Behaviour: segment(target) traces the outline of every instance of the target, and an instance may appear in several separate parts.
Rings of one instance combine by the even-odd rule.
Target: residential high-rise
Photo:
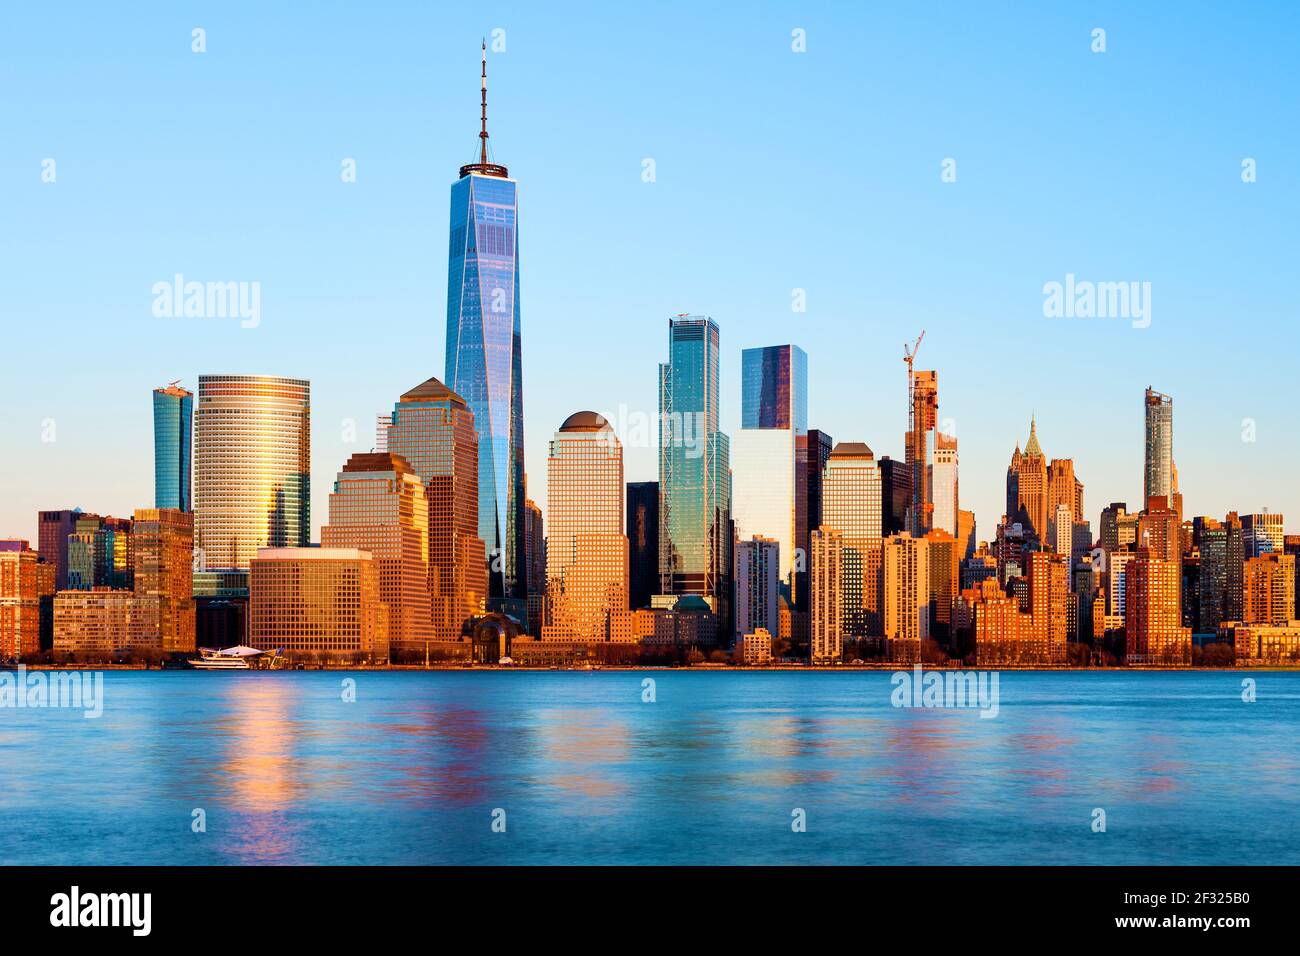
[[[1155,391],[1148,386],[1144,394],[1145,431],[1144,500],[1159,496],[1170,500],[1175,491],[1172,452],[1173,434],[1173,401],[1171,397]]]
[[[919,650],[919,643],[931,636],[929,589],[930,575],[926,540],[904,533],[885,540],[883,548],[884,594],[884,633],[889,642],[892,657],[899,653],[912,654]]]
[[[1295,556],[1278,552],[1269,552],[1246,560],[1243,567],[1243,596],[1242,623],[1285,625],[1295,618]]]
[[[388,632],[390,651],[421,652],[434,637],[429,580],[429,507],[424,483],[404,458],[390,452],[354,453],[339,472],[329,499],[329,521],[321,530],[321,545],[325,548],[355,548],[372,555],[378,573],[379,597],[387,607]]]
[[[484,613],[489,576],[482,541],[477,534],[480,516],[477,496],[482,487],[477,474],[481,459],[473,414],[464,398],[433,377],[403,394],[395,406],[388,434],[388,453],[402,457],[424,484],[429,513],[428,534],[429,590],[435,641],[459,641],[468,620]]]
[[[542,628],[542,639],[607,641],[611,614],[628,609],[628,541],[624,531],[624,479],[622,446],[608,421],[593,411],[579,411],[566,418],[550,443],[547,486],[549,513],[547,545],[548,602],[550,626]]]
[[[310,543],[310,383],[306,380],[268,376],[234,375],[200,375],[194,432],[194,507],[198,570],[204,572],[231,569],[247,570],[259,547],[305,546]]]
[[[840,535],[843,561],[840,583],[842,625],[846,633],[860,636],[881,634],[879,588],[881,533],[881,492],[879,471],[872,450],[863,442],[840,442],[833,449],[824,470],[822,484],[822,529],[835,531]]]
[[[919,537],[932,527],[933,498],[932,477],[938,420],[937,373],[932,370],[914,371],[910,354],[907,359],[909,380],[909,425],[905,437],[906,460],[910,474],[910,498],[908,512],[908,531],[915,537]]]
[[[19,539],[0,540],[0,661],[8,661],[38,653],[40,649],[40,598],[38,576],[38,552],[30,548],[28,541]]]
[[[1182,555],[1182,546],[1181,519],[1177,512],[1170,507],[1167,499],[1162,497],[1153,497],[1148,499],[1147,506],[1139,517],[1137,533],[1137,544],[1139,549],[1144,548],[1152,551],[1154,555],[1167,561],[1178,562]]]
[[[659,486],[657,481],[628,483],[626,516],[629,547],[629,588],[630,608],[635,609],[649,607],[653,595],[659,592],[658,562],[659,558]]]
[[[1223,524],[1225,532],[1225,551],[1224,590],[1222,620],[1237,621],[1242,620],[1244,609],[1244,571],[1245,551],[1243,525],[1237,512],[1229,512],[1225,517]]]
[[[1129,663],[1171,665],[1189,664],[1191,652],[1191,631],[1182,625],[1180,599],[1181,592],[1179,562],[1165,559],[1149,549],[1140,547],[1128,570],[1126,585],[1126,611],[1125,628],[1127,641],[1126,656]]]
[[[1041,551],[1029,553],[1027,570],[1029,605],[1029,622],[1036,656],[1043,661],[1063,662],[1066,658],[1066,644],[1069,633],[1068,600],[1070,592],[1069,572],[1071,567],[1069,555]]]
[[[660,593],[701,595],[713,609],[721,628],[730,628],[731,482],[729,438],[719,430],[719,328],[709,317],[678,315],[669,319],[669,361],[659,365],[660,444],[659,451],[660,521]]]
[[[314,655],[339,661],[359,660],[386,661],[389,655],[386,608],[380,597],[379,573],[374,558],[367,552],[353,548],[262,548],[251,561],[249,609],[249,644],[263,650],[283,649],[292,656]]]
[[[930,528],[942,530],[955,538],[958,533],[959,498],[957,441],[955,437],[936,432],[936,442],[931,469],[931,483],[933,508]]]
[[[1200,563],[1197,582],[1197,631],[1204,633],[1214,633],[1225,619],[1224,612],[1227,578],[1227,530],[1222,523],[1212,518],[1198,517],[1194,522],[1194,541],[1199,551]]]
[[[193,393],[173,382],[167,386],[154,389],[153,398],[155,508],[176,509],[187,512],[192,510],[191,487]]]
[[[924,539],[928,557],[927,563],[929,571],[927,589],[932,636],[942,641],[949,641],[952,636],[952,613],[954,604],[960,592],[960,573],[961,549],[959,541],[944,529],[937,527],[926,533]]]
[[[779,633],[780,561],[780,543],[776,540],[757,535],[737,542],[735,554],[735,634],[738,639],[761,628],[770,633]]]
[[[842,538],[838,532],[823,528],[810,532],[810,608],[811,614],[810,655],[813,663],[830,663],[842,659],[844,631],[842,617],[842,603],[840,589],[840,576],[843,565]]]
[[[478,162],[461,166],[459,179],[451,186],[445,382],[469,405],[478,434],[477,537],[484,543],[484,560],[489,570],[489,604],[521,621],[526,617],[526,583],[525,578],[523,408],[519,282],[518,188],[505,166],[489,162],[486,114],[486,50],[484,46],[482,73],[482,111]]]
[[[806,548],[807,516],[806,472],[799,471],[799,449],[807,444],[807,358],[803,350],[792,344],[742,350],[741,427],[731,445],[733,513],[738,539],[744,540],[758,534],[778,542],[780,557],[779,577],[786,595],[797,602],[796,557],[795,548]]]
[[[158,607],[158,648],[165,654],[193,653],[196,648],[196,607],[193,594],[193,555],[194,515],[177,508],[136,509],[132,524],[134,575],[134,591],[138,598],[157,601]]]

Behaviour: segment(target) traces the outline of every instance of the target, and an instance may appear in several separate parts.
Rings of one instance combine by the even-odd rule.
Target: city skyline
[[[954,145],[909,138],[902,158],[887,159],[887,151],[867,149],[860,134],[840,151],[855,160],[854,172],[883,211],[847,245],[839,242],[831,255],[837,262],[841,245],[851,250],[856,261],[892,271],[891,279],[875,298],[861,299],[863,287],[840,268],[829,273],[778,237],[805,216],[823,217],[824,212],[784,203],[757,203],[766,218],[761,224],[743,212],[726,229],[745,229],[789,254],[789,262],[774,273],[782,282],[752,282],[753,274],[737,270],[728,252],[710,278],[693,260],[699,248],[690,239],[675,248],[647,247],[640,232],[646,226],[661,227],[663,215],[688,216],[687,199],[697,209],[705,177],[698,163],[666,143],[630,138],[632,130],[617,126],[610,141],[594,143],[584,170],[622,214],[611,243],[632,255],[618,272],[621,295],[612,302],[618,334],[592,336],[587,325],[610,310],[599,285],[565,295],[554,247],[568,245],[572,227],[557,209],[566,199],[564,176],[542,149],[550,141],[527,111],[547,95],[557,111],[573,95],[550,77],[538,78],[536,64],[552,61],[554,49],[540,50],[541,38],[554,45],[556,38],[546,25],[524,16],[516,27],[505,21],[505,52],[494,52],[495,26],[466,25],[467,36],[489,35],[489,66],[494,78],[493,125],[500,150],[510,155],[512,171],[537,198],[528,215],[530,225],[519,241],[530,266],[524,275],[530,345],[522,368],[530,383],[528,425],[524,443],[530,495],[546,510],[545,439],[575,409],[594,408],[618,424],[618,412],[655,414],[653,356],[661,353],[662,318],[682,310],[712,315],[721,330],[720,432],[735,435],[738,427],[741,351],[791,341],[809,355],[809,428],[823,429],[840,441],[864,441],[880,456],[903,457],[899,424],[906,416],[901,344],[928,329],[917,367],[940,371],[940,424],[950,418],[961,441],[961,505],[976,511],[978,538],[988,541],[1000,512],[1002,470],[1011,447],[1025,440],[1028,418],[1035,416],[1053,451],[1071,457],[1088,484],[1089,504],[1082,518],[1094,522],[1104,502],[1125,501],[1138,511],[1143,481],[1143,425],[1134,411],[1137,393],[1148,386],[1175,397],[1177,412],[1175,451],[1186,516],[1260,512],[1265,508],[1293,516],[1300,512],[1293,481],[1297,443],[1288,440],[1284,408],[1241,384],[1240,364],[1223,360],[1233,340],[1241,343],[1239,323],[1214,317],[1206,302],[1222,307],[1226,292],[1247,296],[1231,304],[1257,318],[1265,335],[1295,335],[1281,320],[1281,249],[1267,245],[1295,201],[1295,177],[1284,170],[1287,131],[1271,131],[1272,176],[1263,158],[1259,183],[1241,182],[1238,157],[1215,152],[1223,168],[1198,168],[1180,189],[1197,189],[1202,212],[1225,224],[1218,252],[1249,239],[1250,259],[1243,250],[1222,257],[1217,273],[1182,241],[1172,242],[1180,217],[1169,212],[1173,196],[1164,176],[1149,205],[1136,195],[1153,187],[1143,164],[1126,178],[1092,172],[1052,151],[1030,171],[1015,152],[1014,140],[1003,146],[972,138],[969,128],[958,122]],[[199,374],[245,372],[310,379],[314,394],[311,470],[317,501],[309,536],[316,541],[326,517],[321,493],[351,454],[369,449],[374,410],[389,407],[405,382],[422,380],[438,370],[438,311],[444,238],[429,224],[449,221],[436,192],[445,190],[446,166],[466,157],[469,125],[477,120],[477,54],[460,35],[445,45],[446,58],[418,58],[380,75],[379,84],[431,68],[438,72],[436,140],[357,157],[358,182],[340,183],[336,164],[358,150],[336,151],[308,194],[303,185],[277,208],[316,209],[315,215],[339,215],[352,224],[392,217],[391,206],[376,207],[346,189],[381,191],[386,203],[402,185],[418,199],[420,223],[396,231],[380,245],[394,265],[419,252],[420,261],[416,285],[363,283],[370,304],[359,309],[352,293],[334,296],[330,274],[355,277],[358,264],[379,278],[387,272],[353,243],[345,243],[347,261],[327,257],[280,272],[269,246],[244,237],[248,251],[234,255],[236,218],[219,216],[206,198],[192,197],[197,215],[215,219],[211,237],[174,255],[140,233],[132,233],[131,268],[123,268],[122,250],[105,250],[101,259],[89,257],[74,244],[54,261],[76,261],[84,282],[62,286],[54,302],[36,295],[50,266],[35,260],[67,214],[61,204],[86,202],[89,183],[104,181],[85,150],[96,127],[83,134],[61,133],[65,145],[45,147],[26,122],[19,124],[17,142],[59,161],[58,180],[42,184],[37,160],[24,170],[10,154],[3,162],[3,187],[20,221],[30,225],[27,244],[7,233],[5,248],[18,264],[10,307],[19,315],[41,316],[43,322],[19,322],[13,332],[16,351],[32,344],[37,330],[75,336],[85,347],[66,357],[68,375],[96,394],[92,403],[79,388],[55,394],[36,388],[29,370],[21,368],[7,381],[1,437],[9,454],[1,467],[0,525],[6,534],[36,539],[35,514],[40,509],[80,507],[91,513],[126,514],[152,500],[148,451],[152,435],[143,393],[175,378],[193,389]],[[990,285],[981,252],[970,247],[935,274],[932,253],[952,253],[956,237],[969,237],[970,219],[995,197],[1008,200],[1022,223],[1028,209],[1009,188],[1018,184],[1031,196],[1042,196],[1048,171],[1059,180],[1113,212],[1128,205],[1137,210],[1162,209],[1155,222],[1188,265],[1171,278],[1168,262],[1118,237],[1116,249],[1097,259],[1093,227],[1080,223],[1068,248],[1052,243],[1052,256],[1035,255],[1018,245],[1025,261],[1010,260],[992,272],[1002,278]],[[844,104],[845,89],[818,87],[811,79],[825,71],[874,81],[867,86],[883,116],[900,129],[902,100],[879,82],[879,73],[853,72],[850,41],[835,35],[837,25],[864,43],[862,21],[847,13],[843,17],[806,19],[807,53],[791,51],[790,26],[764,14],[743,26],[747,38],[762,39],[763,59],[791,88],[783,93],[764,83],[742,102],[770,94],[775,103],[823,111]],[[1110,21],[1111,49],[1099,56],[1088,49],[1086,28],[1059,16],[1037,14],[1029,20],[1038,32],[1049,29],[1051,49],[1072,85],[1094,80],[1099,103],[1110,103],[1119,93],[1117,71],[1131,82],[1160,68],[1172,69],[1165,36],[1159,45],[1149,16],[1112,11],[1098,17]],[[204,280],[262,281],[266,312],[257,328],[241,328],[238,321],[161,319],[150,313],[149,284],[179,272]],[[1099,281],[1151,278],[1157,301],[1151,327],[1135,328],[1125,321],[1044,318],[1042,286],[1074,275]],[[774,181],[794,188],[801,174],[796,159],[814,171],[829,161],[802,143],[782,142],[765,155],[761,170],[746,170],[740,162],[732,174],[738,189]],[[168,57],[144,49],[144,62],[181,76],[196,65],[226,72],[221,45],[213,42],[202,59],[185,48]],[[173,145],[158,175],[163,195],[174,195],[195,169],[213,170],[180,145]],[[732,101],[743,94],[735,76],[722,76],[735,59],[723,54],[715,63],[701,57],[683,79],[664,79],[665,84],[712,79]],[[1013,122],[1032,100],[996,85],[999,128],[1023,138],[1034,124]],[[748,109],[735,116],[715,117],[735,144],[753,144],[753,135],[774,133]],[[640,447],[624,439],[627,481],[656,478],[654,447]],[[1286,348],[1252,352],[1252,384],[1262,376],[1284,381]],[[89,236],[101,235],[111,222],[112,199],[96,197],[78,212]],[[105,456],[110,438],[114,447],[139,448],[87,486],[85,477]],[[1278,66],[1267,56],[1257,56],[1239,66],[1260,90]],[[96,282],[106,293],[96,311],[104,319],[92,327],[79,303],[91,284]],[[53,38],[33,24],[31,50],[15,51],[20,65],[48,52]],[[36,453],[54,479],[36,484],[15,468]],[[909,218],[880,193],[883,182],[896,183],[902,195],[916,203]],[[901,49],[914,49],[919,39],[916,26],[889,22]],[[1068,366],[1082,370],[1070,389],[1059,388],[1059,360],[1068,344]],[[1244,157],[1259,154],[1260,131],[1236,129]],[[323,326],[339,337],[312,340],[306,318],[319,307]],[[218,180],[266,199],[259,183],[240,175]],[[942,183],[940,162],[952,153],[960,171],[956,183]],[[950,109],[933,88],[922,86],[926,105],[948,117]],[[1099,129],[1097,151],[1122,141],[1123,123],[1115,130]],[[905,252],[865,261],[890,239],[900,240]],[[1007,362],[1015,368],[1020,394],[1004,395]],[[139,201],[145,183],[126,176],[121,190]],[[689,58],[699,41],[688,36],[671,55]],[[792,311],[792,291],[806,293],[807,312]],[[642,181],[644,158],[655,159],[655,181]],[[629,96],[645,115],[658,115],[644,96]],[[415,118],[421,111],[399,98],[392,108]],[[915,84],[921,80],[894,58],[885,60]],[[933,286],[962,288],[964,297],[949,300]],[[109,135],[96,156],[126,147]],[[108,87],[130,81],[131,71],[110,73]],[[169,244],[178,238],[167,219],[157,224]],[[589,375],[565,375],[566,363],[577,360]],[[978,164],[965,163],[962,140],[974,147]],[[49,108],[59,110],[61,86],[51,86]],[[1193,48],[1190,63],[1177,67],[1179,77],[1189,75],[1199,54]],[[688,132],[703,118],[688,112],[681,117]],[[392,356],[395,341],[418,343],[414,348]],[[1145,60],[1140,64],[1128,52],[1140,39]],[[303,155],[276,141],[278,156]],[[1226,37],[1240,36],[1251,27],[1233,24]],[[741,75],[752,80],[759,65],[750,61]],[[1220,285],[1206,290],[1206,275],[1224,277]],[[1101,197],[1088,189],[1103,181],[1110,192]],[[395,315],[397,321],[375,323],[375,312]],[[357,364],[377,369],[374,375],[357,376]],[[1002,309],[1009,318],[1005,324],[987,318]],[[343,440],[348,420],[354,422],[354,440]],[[305,313],[293,300],[296,295],[313,304]],[[615,89],[627,96],[630,89],[616,76]],[[1201,273],[1194,288],[1188,279],[1194,266]],[[1009,249],[1002,232],[994,249]],[[933,250],[916,244],[925,236],[934,244]],[[104,35],[115,36],[118,29],[106,22]],[[1244,440],[1248,419],[1255,442]],[[1008,353],[1005,341],[1015,341],[1018,351]],[[941,49],[950,49],[950,40],[938,37]],[[610,55],[597,43],[595,57]],[[262,172],[273,179],[279,174],[273,167]],[[861,209],[846,197],[846,210]],[[369,51],[366,34],[356,41]],[[590,249],[599,261],[608,252]],[[159,201],[146,195],[145,209]],[[1230,43],[1222,56],[1238,53]],[[251,210],[246,199],[235,210]],[[980,277],[969,271],[978,261]],[[1024,60],[1009,61],[1023,70]],[[209,26],[214,39],[223,33]]]

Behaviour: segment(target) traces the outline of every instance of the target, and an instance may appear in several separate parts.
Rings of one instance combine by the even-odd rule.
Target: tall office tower
[[[391,417],[391,413],[387,414],[381,414],[376,416],[374,452],[381,453],[388,451],[388,431],[392,424]]]
[[[822,525],[822,482],[825,465],[833,447],[832,437],[822,430],[810,429],[806,435],[805,448],[800,450],[800,466],[804,471],[803,484],[806,490],[806,520],[809,535],[796,545],[803,548],[805,557],[802,571],[796,571],[796,581],[794,609],[804,616],[811,612],[810,570],[811,552],[811,532]]]
[[[83,513],[81,509],[77,509],[38,512],[38,549],[42,558],[55,567],[55,590],[66,590],[68,586],[68,536],[73,533],[77,521]]]
[[[133,522],[134,590],[138,598],[158,601],[159,649],[165,654],[194,652],[196,648],[196,607],[193,595],[193,553],[194,517],[192,513],[173,508],[135,509]]]
[[[527,598],[528,606],[527,635],[539,636],[545,620],[546,592],[546,545],[544,519],[541,508],[530,498],[525,499],[525,541]]]
[[[1146,507],[1139,518],[1137,535],[1139,548],[1146,548],[1152,551],[1155,556],[1167,561],[1179,561],[1182,555],[1182,541],[1181,520],[1176,511],[1169,507],[1167,499],[1160,497],[1149,498]]]
[[[1174,486],[1172,450],[1173,436],[1173,401],[1171,397],[1155,391],[1148,386],[1144,395],[1145,430],[1144,500],[1158,496],[1170,499],[1176,490]]]
[[[1065,660],[1069,627],[1068,602],[1070,591],[1070,556],[1040,551],[1029,554],[1027,571],[1030,625],[1036,645],[1035,652],[1039,659],[1059,662]]]
[[[973,511],[958,509],[957,536],[961,559],[969,558],[975,554],[979,546],[975,516]]]
[[[1049,505],[1048,466],[1036,434],[1036,419],[1031,418],[1031,427],[1028,441],[1023,452],[1017,443],[1007,474],[1007,515],[1011,522],[1018,522],[1040,542],[1046,542],[1048,531]]]
[[[38,571],[39,553],[30,548],[28,541],[19,539],[0,540],[0,661],[9,661],[39,652],[41,622]]]
[[[953,607],[960,591],[960,576],[961,546],[959,541],[945,530],[936,527],[926,534],[924,539],[928,556],[928,575],[927,590],[932,636],[941,641],[948,642],[952,640]]]
[[[1244,553],[1246,560],[1268,553],[1281,553],[1284,549],[1284,538],[1283,513],[1265,513],[1241,515]]]
[[[1295,589],[1297,594],[1300,595],[1300,535],[1284,535],[1283,553],[1290,555],[1295,556],[1297,571],[1295,579]]]
[[[1202,633],[1213,633],[1225,619],[1224,612],[1226,593],[1227,549],[1227,530],[1221,522],[1211,518],[1198,517],[1194,522],[1196,543],[1199,550],[1200,562],[1197,585],[1197,630]]]
[[[832,451],[823,474],[822,491],[822,528],[838,532],[841,538],[843,565],[841,570],[840,591],[844,607],[841,612],[842,624],[846,633],[859,636],[880,634],[879,572],[881,565],[881,492],[879,471],[870,448],[863,442],[839,442]]]
[[[907,514],[911,499],[911,474],[906,462],[882,456],[878,463],[881,475],[882,491],[882,536],[887,537],[907,530]]]
[[[1223,524],[1225,531],[1225,564],[1224,579],[1223,620],[1238,621],[1242,619],[1243,613],[1244,562],[1245,558],[1244,543],[1244,534],[1241,520],[1236,512],[1229,512],[1225,517]]]
[[[192,510],[191,491],[191,449],[193,406],[193,393],[173,382],[167,386],[155,389],[153,393],[155,508],[170,508],[188,512]]]
[[[1135,542],[1135,528],[1132,522],[1124,522],[1127,515],[1126,502],[1113,502],[1102,510],[1100,518],[1099,539],[1101,548],[1112,552]]]
[[[568,416],[550,443],[548,466],[548,494],[549,514],[547,548],[548,598],[553,629],[543,629],[543,637],[588,641],[607,640],[611,614],[628,609],[628,542],[624,530],[624,479],[622,446],[609,423],[596,412],[581,411]]]
[[[1140,548],[1130,566],[1126,583],[1126,614],[1125,627],[1127,639],[1126,655],[1129,662],[1170,665],[1191,663],[1191,633],[1182,625],[1180,602],[1180,581],[1179,562],[1166,560],[1146,548]]]
[[[908,359],[909,389],[909,426],[905,436],[906,459],[911,481],[907,523],[909,533],[918,538],[932,526],[933,497],[931,481],[937,430],[937,371],[913,371],[909,355]]]
[[[523,620],[526,615],[526,594],[524,540],[524,468],[517,182],[509,178],[507,167],[489,162],[486,116],[486,51],[484,46],[479,161],[460,167],[459,180],[451,188],[445,383],[468,403],[478,432],[477,537],[483,541],[489,570],[490,607]]]
[[[731,475],[729,437],[718,430],[719,402],[719,328],[713,320],[706,317],[680,315],[669,319],[669,361],[659,365],[660,427],[659,471],[660,499],[660,593],[695,594],[705,598],[717,615],[720,628],[730,626]]]
[[[630,609],[649,608],[653,594],[659,593],[658,561],[659,557],[659,486],[657,481],[628,483],[626,495],[627,536],[629,543],[629,589]]]
[[[284,649],[292,656],[315,655],[340,661],[355,659],[388,660],[387,609],[380,597],[379,574],[375,559],[366,551],[352,548],[303,547],[260,549],[251,562],[249,590],[249,644],[263,650]]]
[[[224,569],[247,570],[259,547],[307,546],[310,542],[310,383],[305,380],[269,376],[200,375],[194,434],[194,494],[195,532],[200,571]]]
[[[1073,512],[1069,505],[1062,503],[1056,505],[1049,518],[1048,525],[1048,533],[1043,543],[1045,549],[1068,557],[1073,554],[1073,533],[1074,529]]]
[[[1121,621],[1127,618],[1127,578],[1132,563],[1136,555],[1135,551],[1121,551],[1107,554],[1105,571],[1106,593],[1106,614]]]
[[[842,659],[844,627],[841,614],[842,608],[840,576],[843,565],[842,540],[839,533],[828,529],[820,529],[810,532],[810,552],[811,658],[813,663],[827,663]]]
[[[480,514],[477,497],[482,486],[477,472],[481,459],[473,414],[465,400],[434,377],[403,394],[395,405],[388,437],[389,453],[403,457],[424,484],[429,513],[428,532],[429,589],[435,641],[459,641],[465,622],[484,612],[489,572],[484,560],[484,544],[477,534]]]
[[[770,633],[779,633],[780,561],[780,543],[776,540],[756,535],[737,543],[735,554],[735,635],[739,638],[763,628]]]
[[[931,527],[942,530],[955,538],[958,533],[959,498],[957,438],[936,432],[936,444],[931,472],[931,482],[933,505]]]
[[[806,471],[799,469],[799,448],[807,446],[807,358],[803,350],[792,344],[742,350],[741,427],[732,441],[733,516],[740,541],[758,535],[778,541],[780,557],[779,577],[786,596],[797,604],[797,583],[793,571],[797,561],[796,548],[806,548],[807,506]]]
[[[1257,557],[1245,559],[1243,570],[1243,623],[1285,625],[1295,618],[1295,556],[1278,552],[1269,552]]]
[[[329,498],[329,522],[320,529],[322,548],[352,548],[371,553],[377,569],[380,599],[387,607],[390,650],[420,651],[434,638],[429,583],[429,506],[423,482],[404,458],[390,452],[354,453],[339,471]]]
[[[883,548],[884,592],[884,632],[891,645],[895,642],[917,643],[930,637],[931,631],[929,600],[929,567],[927,541],[904,533],[885,540]]]

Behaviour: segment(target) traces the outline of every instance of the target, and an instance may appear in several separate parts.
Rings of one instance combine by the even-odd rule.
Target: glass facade
[[[1145,393],[1145,448],[1144,493],[1146,498],[1157,496],[1173,496],[1172,449],[1173,407],[1172,398],[1148,388]]]
[[[694,594],[712,599],[721,624],[730,620],[731,498],[730,446],[728,437],[718,430],[719,394],[719,328],[711,318],[694,316],[676,316],[669,320],[669,362],[660,365],[660,573],[662,593]]]
[[[169,508],[187,512],[191,510],[191,446],[193,403],[193,394],[185,389],[171,385],[153,390],[154,449],[155,453],[155,508]]]
[[[452,187],[450,225],[445,383],[468,402],[478,433],[478,537],[484,542],[491,596],[499,609],[521,616],[525,597],[524,476],[517,214],[517,183],[501,174],[466,171]]]
[[[248,568],[259,547],[306,547],[310,542],[310,383],[304,380],[268,376],[200,375],[194,437],[194,503],[198,570]]]

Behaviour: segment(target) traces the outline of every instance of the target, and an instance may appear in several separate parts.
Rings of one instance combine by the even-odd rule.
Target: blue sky
[[[685,4],[310,4],[7,5],[0,17],[0,298],[5,362],[0,387],[0,534],[34,537],[36,510],[72,506],[118,514],[152,503],[150,389],[220,371],[309,377],[313,392],[313,525],[324,522],[332,477],[351,452],[369,449],[374,415],[443,366],[449,185],[477,148],[479,38],[504,29],[506,51],[489,55],[492,153],[519,180],[526,452],[530,492],[544,504],[546,443],[564,417],[580,408],[653,413],[669,314],[709,313],[723,330],[723,428],[738,428],[741,348],[793,341],[809,353],[811,425],[901,457],[907,409],[902,345],[926,329],[918,366],[939,370],[940,412],[959,435],[961,496],[987,539],[1002,511],[1006,462],[1035,412],[1045,453],[1074,459],[1091,521],[1109,500],[1140,504],[1143,388],[1149,384],[1175,397],[1175,453],[1188,514],[1285,510],[1290,531],[1300,530],[1299,447],[1295,417],[1296,295],[1300,7],[1094,4],[873,4],[760,3],[736,14]],[[262,323],[154,317],[150,287],[178,273],[203,281],[260,281]],[[1044,318],[1042,285],[1070,274],[1090,280],[1151,282],[1151,321]],[[627,449],[628,480],[655,478],[654,450]],[[207,52],[191,52],[192,28],[206,29]],[[343,159],[356,159],[357,183],[341,182]],[[791,311],[792,289],[806,289],[807,312]],[[1256,159],[1258,181],[1241,182],[1245,157]],[[944,159],[956,159],[957,182],[940,181]],[[806,53],[791,51],[794,29],[806,30]],[[1091,52],[1096,27],[1106,29],[1106,52]],[[642,181],[643,159],[655,160],[655,182]],[[41,182],[48,157],[58,178]]]

